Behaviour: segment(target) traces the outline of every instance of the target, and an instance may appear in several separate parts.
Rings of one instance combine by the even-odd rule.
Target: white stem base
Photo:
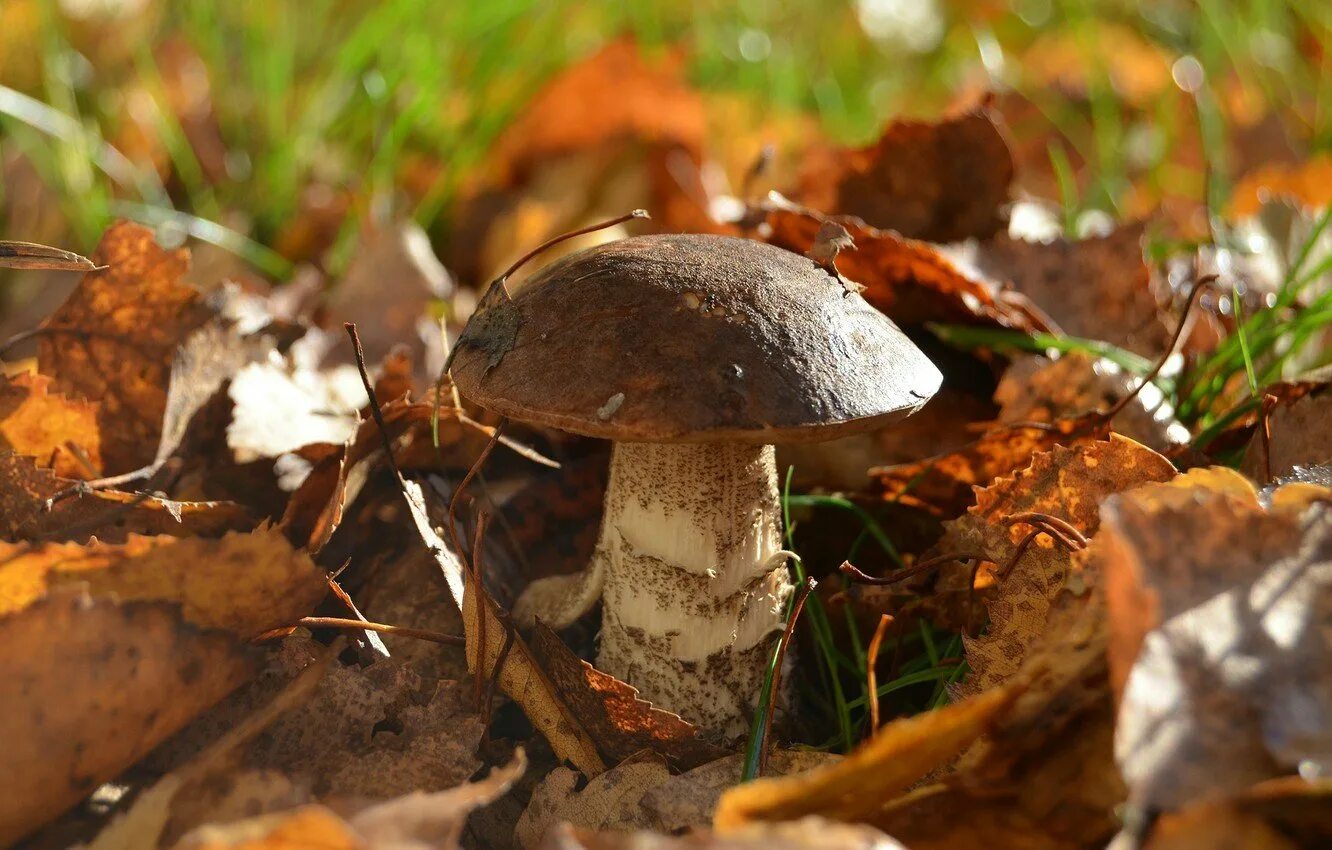
[[[597,667],[638,687],[642,697],[703,727],[713,735],[730,740],[745,734],[765,676],[773,634],[783,629],[786,604],[793,589],[781,545],[780,509],[773,447],[735,444],[615,444],[603,522],[590,573],[603,576],[603,619]]]

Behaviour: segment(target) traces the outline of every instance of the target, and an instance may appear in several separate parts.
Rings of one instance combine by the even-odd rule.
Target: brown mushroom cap
[[[939,371],[897,326],[810,259],[754,240],[706,235],[656,235],[625,239],[578,252],[537,272],[511,300],[492,291],[458,340],[452,371],[458,390],[481,406],[519,420],[615,441],[658,442],[738,441],[768,444],[829,439],[881,426],[912,413],[933,395],[942,381]]]

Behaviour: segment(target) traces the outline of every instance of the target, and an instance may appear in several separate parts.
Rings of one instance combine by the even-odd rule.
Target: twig
[[[1260,406],[1258,431],[1263,451],[1263,482],[1264,486],[1272,481],[1270,414],[1279,402],[1277,396],[1270,392],[1265,393]]]
[[[1121,398],[1107,410],[1101,413],[1098,418],[1104,422],[1110,422],[1134,399],[1140,394],[1147,384],[1152,383],[1162,370],[1177,346],[1188,324],[1189,313],[1195,303],[1197,294],[1205,287],[1215,282],[1218,276],[1214,274],[1207,274],[1197,278],[1189,292],[1178,324],[1166,349],[1153,367],[1131,392]]]
[[[893,585],[934,569],[945,563],[956,561],[963,562],[973,560],[986,561],[991,559],[982,554],[962,552],[944,554],[921,561],[897,571],[887,576],[879,577],[871,576],[861,571],[847,560],[838,569],[857,583],[879,586]]]
[[[882,641],[889,625],[893,623],[894,619],[892,615],[885,613],[881,616],[867,649],[867,695],[870,707],[870,722],[871,736],[877,733],[880,723],[880,709],[879,696],[877,692],[877,674],[876,667]]]
[[[447,526],[456,550],[461,556],[464,551],[457,531],[456,514],[457,506],[460,498],[482,467],[500,440],[504,429],[508,422],[507,418],[502,418],[493,431],[489,441],[483,449],[458,485],[450,499],[447,512]]]
[[[474,676],[474,693],[478,713],[482,709],[485,687],[485,661],[487,645],[486,625],[488,618],[484,589],[482,585],[483,551],[484,537],[488,522],[488,514],[483,510],[478,512],[468,575],[472,582],[477,601],[477,658]],[[450,517],[450,527],[454,526]]]
[[[1085,548],[1089,542],[1085,535],[1076,527],[1066,520],[1050,514],[1037,512],[1019,512],[1009,516],[1004,520],[1007,524],[1012,525],[1021,523],[1041,527],[1053,537],[1062,537],[1061,541],[1070,549],[1075,551]]]
[[[782,668],[795,626],[808,597],[817,586],[817,581],[809,576],[799,590],[792,607],[791,614],[776,649],[774,666],[769,689],[765,716],[763,722],[758,748],[755,777],[762,775],[766,769],[770,750],[771,729],[780,687]]]
[[[372,415],[376,422],[383,442],[389,464],[400,486],[406,492],[405,480],[397,464],[393,449],[381,408],[375,395],[374,387],[367,370],[365,356],[355,323],[347,322],[344,326],[352,342],[357,367],[362,383],[368,394]]]
[[[502,274],[497,279],[506,296],[509,297],[506,285],[506,281],[520,268],[536,256],[559,243],[576,237],[608,228],[635,219],[650,219],[648,212],[643,209],[635,209],[629,213],[575,230],[552,237],[531,250],[518,259]]]
[[[422,629],[399,626],[348,618],[310,616],[299,619],[295,625],[311,628],[329,628],[345,630],[366,630],[427,641],[441,644],[458,646],[465,645],[465,637],[458,636]]]
[[[483,747],[489,745],[491,727],[493,715],[493,704],[494,694],[500,674],[506,662],[516,638],[516,630],[511,618],[505,616],[504,623],[506,631],[505,640],[498,656],[493,670],[488,680],[483,700],[482,710],[483,730]]]

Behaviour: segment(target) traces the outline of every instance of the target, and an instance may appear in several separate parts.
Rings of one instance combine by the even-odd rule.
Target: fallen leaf
[[[64,478],[79,479],[97,478],[101,473],[100,434],[98,423],[98,406],[93,403],[50,392],[51,379],[43,375],[28,373],[11,378],[0,378],[0,449],[31,457]]]
[[[1097,410],[1107,410],[1141,383],[1141,379],[1103,358],[1093,358],[1081,352],[1068,352],[1055,359],[1034,355],[1020,357],[1010,364],[994,393],[994,400],[1001,407],[997,419],[1000,423],[1041,422],[1047,423]],[[1174,411],[1159,388],[1148,382],[1138,394],[1110,423],[1116,431],[1161,452],[1189,441],[1189,431],[1174,418]]]
[[[1272,479],[1287,476],[1298,468],[1315,466],[1332,461],[1332,441],[1327,434],[1327,424],[1332,421],[1332,393],[1305,395],[1288,403],[1278,403],[1267,416],[1271,439],[1265,443],[1261,433],[1253,434],[1240,469],[1255,480],[1264,480],[1270,471]],[[1270,457],[1265,456],[1266,446],[1270,446]]]
[[[623,762],[591,779],[583,789],[576,790],[580,774],[565,767],[557,767],[536,788],[515,830],[515,843],[526,850],[536,849],[553,826],[564,821],[580,828],[600,831],[613,830],[658,829],[655,819],[640,805],[644,794],[671,775],[664,761],[653,753],[644,753]]]
[[[1232,191],[1228,213],[1232,218],[1241,219],[1257,215],[1265,205],[1275,200],[1286,200],[1306,209],[1322,209],[1332,204],[1332,196],[1327,188],[1332,184],[1332,157],[1321,153],[1301,163],[1277,162],[1257,169],[1240,180]]]
[[[836,223],[846,229],[856,248],[842,252],[837,258],[840,273],[865,288],[862,293],[867,301],[901,325],[930,322],[983,324],[1031,331],[1045,328],[1041,318],[1017,303],[997,298],[995,290],[986,282],[969,276],[930,244],[901,236],[893,231],[876,229],[856,220],[838,219]],[[771,229],[769,242],[800,254],[814,249],[821,224],[819,217],[798,210],[779,208],[769,211],[767,221]]]
[[[86,542],[95,535],[102,543],[122,543],[131,535],[156,535],[218,537],[227,532],[252,529],[257,523],[247,509],[232,502],[180,502],[149,495],[102,489],[55,501],[48,510],[47,501],[75,487],[78,482],[57,477],[53,471],[38,466],[33,459],[8,452],[0,452],[0,538],[11,541]]]
[[[151,229],[121,221],[107,230],[92,259],[106,270],[87,273],[65,303],[42,326],[38,362],[40,372],[51,377],[55,391],[98,403],[102,453],[108,472],[123,472],[141,468],[153,460],[162,430],[171,365],[177,349],[191,333],[207,322],[212,314],[199,293],[179,282],[189,267],[187,250],[165,251],[156,244]]]
[[[1037,527],[1029,523],[1010,523],[1011,516],[1034,513],[1053,516],[1090,538],[1098,529],[1100,504],[1109,496],[1148,482],[1165,481],[1177,475],[1174,466],[1161,455],[1127,438],[1112,433],[1108,440],[1091,442],[1070,448],[1058,447],[1034,456],[1028,467],[976,491],[976,503],[961,518],[946,523],[944,536],[939,545],[942,550],[983,553],[993,564],[1012,565],[987,603],[990,625],[984,636],[963,638],[969,673],[956,687],[957,695],[969,696],[991,689],[1009,680],[1021,667],[1027,653],[1045,631],[1052,601],[1070,579],[1073,553],[1045,533],[1033,539],[1018,562],[1011,564],[1021,542]]]
[[[1332,783],[1325,778],[1308,780],[1298,777],[1284,777],[1263,782],[1232,796],[1200,802],[1178,812],[1166,813],[1154,824],[1146,850],[1284,850],[1291,848],[1325,846],[1332,838],[1332,799]]]
[[[618,763],[642,750],[650,750],[662,756],[674,766],[687,769],[715,760],[726,753],[724,749],[700,739],[700,728],[671,712],[659,708],[639,697],[637,689],[577,657],[550,628],[538,622],[530,640],[533,657],[546,673],[558,695],[610,762]]]
[[[950,452],[915,462],[870,469],[872,488],[883,500],[921,509],[940,517],[955,517],[973,503],[973,487],[987,485],[993,480],[1027,466],[1034,455],[1059,445],[1074,446],[1102,438],[1107,431],[1095,413],[1063,420],[1042,427],[1013,425],[994,428],[977,440]]]
[[[188,834],[175,845],[176,850],[285,850],[296,847],[317,847],[321,850],[457,850],[468,813],[502,796],[523,773],[526,761],[520,749],[510,764],[494,769],[483,779],[434,793],[412,792],[362,809],[344,818],[324,806],[314,805],[222,826],[202,827]]]
[[[835,764],[785,778],[755,780],[727,791],[720,799],[713,826],[724,835],[751,822],[792,820],[811,814],[852,822],[865,818],[927,774],[941,767],[986,732],[1021,692],[1019,687],[1004,687],[985,692],[977,697],[912,717],[903,718],[881,727],[876,735]]]
[[[889,125],[877,143],[861,149],[821,149],[809,153],[794,196],[804,204],[827,213],[855,215],[876,227],[898,231],[906,237],[942,243],[992,235],[1004,227],[1004,212],[1014,174],[1014,163],[1005,140],[988,108],[982,106],[932,122],[901,120]]]
[[[63,271],[91,271],[97,266],[85,257],[68,251],[30,242],[10,241],[0,240],[0,268],[25,269],[39,269]]]
[[[506,182],[514,181],[540,163],[565,154],[594,150],[605,142],[629,138],[645,142],[678,145],[692,151],[701,150],[706,130],[706,118],[700,97],[683,83],[682,55],[669,53],[656,62],[647,58],[632,39],[622,38],[611,42],[550,80],[529,102],[518,119],[499,137],[494,154]]]
[[[1144,224],[1125,224],[1109,234],[1070,242],[1062,237],[1046,243],[1028,242],[1001,235],[983,243],[965,246],[952,257],[962,268],[993,282],[996,288],[1010,287],[1042,308],[1065,333],[1079,337],[1101,340],[1152,358],[1163,352],[1171,338],[1151,289],[1151,274],[1143,256]]]
[[[598,834],[568,826],[557,826],[547,837],[541,850],[908,850],[903,845],[886,835],[870,827],[832,822],[816,817],[806,817],[790,822],[749,824],[722,834],[700,831],[681,836],[672,836],[646,832],[611,832]]]
[[[324,574],[304,552],[293,549],[281,533],[270,527],[247,533],[231,533],[219,539],[132,536],[123,544],[92,543],[0,544],[0,613],[16,613],[59,586],[74,584],[88,588],[95,596],[112,595],[120,599],[179,603],[184,620],[202,628],[221,628],[247,639],[274,628],[288,625],[310,612],[326,591]]]
[[[418,354],[426,348],[420,336],[422,319],[427,318],[425,325],[438,335],[438,326],[428,321],[427,314],[432,303],[450,297],[454,288],[452,279],[432,250],[428,236],[414,221],[408,219],[380,226],[371,224],[364,227],[345,275],[332,289],[325,306],[331,323],[355,322],[367,361],[373,363],[382,360],[397,346],[410,343]]]
[[[488,678],[493,676],[500,689],[522,708],[531,722],[547,739],[558,756],[571,762],[587,776],[593,777],[603,772],[605,767],[596,747],[576,717],[561,700],[521,637],[512,632],[499,608],[484,589],[471,586],[473,592],[465,593],[463,563],[438,534],[430,520],[422,491],[415,482],[405,481],[404,495],[421,539],[437,562],[455,603],[463,615],[469,670]]]
[[[231,633],[197,627],[183,620],[174,605],[164,603],[92,598],[80,587],[58,590],[19,611],[0,616],[0,637],[9,655],[5,677],[0,678],[0,700],[7,708],[0,716],[0,732],[7,744],[5,786],[0,797],[0,843],[10,844],[73,805],[247,679],[253,670],[253,652]]]
[[[1332,583],[1332,515],[1324,505],[1304,511],[1264,511],[1253,499],[1196,489],[1127,494],[1109,500],[1103,510],[1103,534],[1108,534],[1115,550],[1107,565],[1112,618],[1117,634],[1110,655],[1120,670],[1132,664],[1123,685],[1116,737],[1116,754],[1135,805],[1156,810],[1177,808],[1206,796],[1237,792],[1256,782],[1303,769],[1321,771],[1332,757],[1332,680],[1323,674],[1330,649],[1324,627]]]

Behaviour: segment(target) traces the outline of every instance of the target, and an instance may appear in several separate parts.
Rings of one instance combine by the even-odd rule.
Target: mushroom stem
[[[597,667],[636,686],[643,697],[698,724],[713,735],[728,739],[745,734],[758,698],[774,633],[781,632],[786,604],[793,588],[781,545],[781,518],[773,446],[725,443],[679,444],[615,443],[604,515],[592,569],[604,576],[603,619]]]

